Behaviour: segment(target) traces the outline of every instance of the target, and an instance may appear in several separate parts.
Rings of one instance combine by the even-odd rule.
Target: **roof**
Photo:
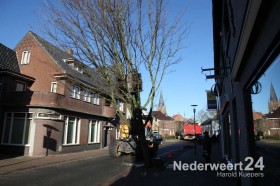
[[[51,57],[54,61],[55,63],[59,65],[59,66],[65,74],[70,76],[75,79],[77,79],[83,83],[95,87],[99,86],[98,85],[93,79],[100,78],[95,71],[91,68],[76,60],[75,61],[82,65],[83,65],[84,69],[83,68],[84,73],[81,73],[76,70],[75,70],[65,62],[64,61],[65,59],[69,59],[74,57],[70,55],[66,52],[67,51],[62,50],[49,42],[45,40],[36,34],[32,32],[27,33],[31,34],[39,43]]]
[[[280,107],[278,108],[272,112],[269,113],[264,116],[265,118],[270,119],[279,119],[280,117]]]
[[[213,120],[210,118],[206,119],[203,123],[202,121],[201,126],[210,125],[211,125]]]
[[[179,114],[175,114],[177,115],[173,115],[172,118],[176,121],[185,121],[185,118]]]
[[[167,115],[164,114],[160,111],[152,111],[152,116],[160,120],[165,120],[169,121],[174,120],[172,118]]]
[[[16,55],[16,52],[0,43],[0,69],[3,70],[9,70],[18,73],[20,73],[20,70]]]
[[[260,112],[253,112],[253,120],[261,119],[262,118],[264,114],[263,114]]]

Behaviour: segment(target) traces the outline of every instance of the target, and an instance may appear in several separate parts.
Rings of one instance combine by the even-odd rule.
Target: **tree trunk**
[[[137,148],[142,152],[140,152],[143,156],[146,168],[147,167],[151,167],[152,165],[152,159],[150,154],[149,151],[144,130],[144,125],[142,119],[142,113],[140,108],[136,108],[134,111],[133,120],[134,121],[132,127],[135,127],[139,140],[138,146],[139,144],[141,148]]]

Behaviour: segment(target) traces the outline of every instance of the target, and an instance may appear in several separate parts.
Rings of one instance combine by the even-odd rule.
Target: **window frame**
[[[91,102],[90,95],[90,91],[85,89],[81,92],[83,92],[83,97],[82,95],[83,98],[81,99],[85,102],[89,102],[90,103]]]
[[[16,81],[16,85],[15,90],[17,92],[22,92],[26,91],[26,83],[20,81]],[[22,90],[17,89],[19,88],[18,85],[23,85]]]
[[[77,117],[69,116],[65,116],[64,119],[64,130],[63,134],[64,132],[63,141],[63,146],[75,145],[79,145],[80,143],[80,133],[81,119]],[[68,143],[68,136],[69,130],[68,132],[69,126],[69,120],[70,118],[74,118],[74,125],[73,127],[71,143]]]
[[[100,105],[100,100],[99,95],[93,92],[91,94],[92,102],[91,100],[92,104],[96,105]]]
[[[54,112],[56,113],[50,113],[38,112],[37,114],[37,118],[40,119],[55,120],[60,120],[62,119],[62,115],[58,113]]]
[[[30,60],[31,51],[30,50],[26,50],[22,52],[21,64],[24,65],[29,64]]]
[[[33,113],[27,112],[5,112],[4,125],[2,135],[1,144],[5,145],[20,146],[29,146],[30,144],[31,125],[33,116]],[[12,141],[13,133],[12,135],[14,124],[15,119],[20,119],[24,120],[24,124],[23,128],[22,135],[21,143],[12,143]],[[18,116],[16,116],[21,114],[24,114],[24,117]],[[5,142],[6,138],[5,140],[6,136],[8,138],[7,141],[9,142]],[[8,119],[10,119],[9,124],[7,123],[8,121]],[[7,129],[7,127],[9,127],[8,131],[6,131]],[[7,132],[8,134],[5,133]]]
[[[124,112],[124,102],[120,101],[122,100],[117,99],[116,102],[117,100],[117,105],[119,110],[122,112]]]
[[[75,85],[71,85],[70,94],[70,96],[71,98],[80,99],[81,95],[80,97],[81,92],[81,88],[79,86]]]
[[[57,87],[58,83],[56,82],[51,82],[51,92],[53,93],[57,93]],[[54,86],[52,85],[55,85],[55,89],[54,91]]]
[[[89,128],[88,132],[89,130],[88,135],[88,144],[100,143],[101,131],[100,132],[101,128],[101,122],[98,120],[94,119],[90,119],[89,121],[89,125],[88,130]],[[94,134],[92,134],[92,127],[94,127]]]

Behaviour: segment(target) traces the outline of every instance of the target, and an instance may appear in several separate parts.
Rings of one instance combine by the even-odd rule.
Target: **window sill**
[[[81,144],[64,144],[61,146],[79,146]]]
[[[25,144],[27,145],[21,144],[13,144],[1,143],[2,146],[17,146],[21,147],[24,146],[28,147],[31,145],[29,144]]]

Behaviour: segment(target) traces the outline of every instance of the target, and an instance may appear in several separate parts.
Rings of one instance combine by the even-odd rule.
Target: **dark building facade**
[[[223,158],[235,163],[245,160],[246,157],[256,157],[252,102],[252,95],[259,93],[261,85],[258,82],[259,78],[263,76],[265,72],[272,64],[279,63],[280,39],[280,19],[279,15],[280,5],[280,1],[276,0],[265,1],[259,0],[222,0],[213,0],[213,26],[214,48],[214,64],[216,87],[216,92],[219,104],[219,111],[221,131],[222,153]],[[246,177],[242,177],[237,181],[242,185],[254,185],[255,178]]]
[[[7,146],[0,146],[1,153],[18,153],[23,154],[29,152],[25,146],[28,142],[29,128],[29,120],[25,120],[21,118],[28,116],[23,112],[26,112],[26,107],[30,101],[33,93],[30,88],[33,84],[35,80],[34,78],[23,74],[20,71],[16,54],[16,52],[0,43],[0,120],[0,135],[1,145],[6,142],[6,144],[11,143],[15,144],[16,146],[10,148]],[[5,112],[8,110],[21,110],[23,113],[15,113],[12,117],[12,115]],[[6,125],[4,128],[4,121],[7,123],[11,123],[11,125]],[[16,118],[12,124],[11,122],[11,117]]]

